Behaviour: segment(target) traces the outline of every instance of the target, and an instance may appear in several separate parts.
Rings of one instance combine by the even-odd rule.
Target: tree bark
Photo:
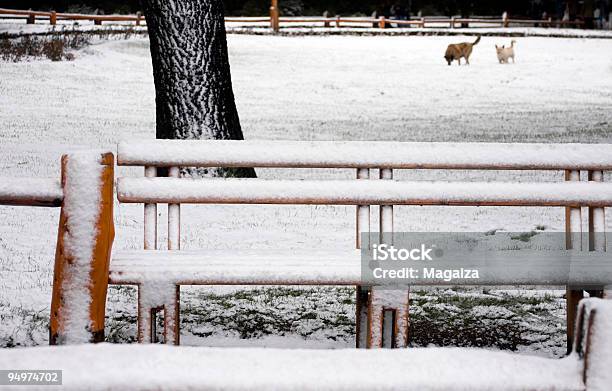
[[[156,138],[161,139],[225,139],[242,140],[243,136],[233,94],[224,20],[223,0],[141,0],[148,28],[156,94]],[[222,170],[223,175],[255,177],[254,168],[244,169]]]

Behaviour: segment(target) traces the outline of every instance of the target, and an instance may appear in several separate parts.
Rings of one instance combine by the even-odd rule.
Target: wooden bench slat
[[[156,251],[144,250],[118,251],[113,255],[110,267],[110,283],[119,284],[209,285],[367,285],[362,278],[361,255],[359,250],[310,250],[306,249],[242,250],[230,249],[226,250],[188,250],[174,251],[160,250]],[[571,277],[574,284],[595,285],[604,284],[611,279],[609,269],[601,268],[601,273],[580,273],[576,271],[570,276],[567,269],[551,267],[555,260],[550,258],[532,259],[528,257],[516,258],[515,252],[510,250],[505,253],[499,252],[490,258],[492,263],[483,266],[475,262],[479,272],[479,279],[424,279],[424,273],[420,273],[420,279],[412,281],[411,285],[431,286],[492,285],[507,286],[514,285],[565,286]],[[584,268],[589,265],[591,271],[601,263],[601,258],[593,257],[575,263],[576,267]],[[502,269],[493,266],[506,263],[509,267]],[[423,262],[422,268],[433,266]],[[468,267],[458,261],[458,267]]]
[[[167,251],[119,251],[113,255],[110,270],[110,282],[116,284],[137,284],[147,282],[168,282],[185,285],[199,284],[236,285],[357,285],[361,282],[360,250],[334,251],[308,250],[304,251],[290,250],[260,251],[227,249],[229,250]]]
[[[247,179],[215,179],[199,180],[172,178],[119,178],[117,189],[119,201],[126,203],[180,203],[225,204],[303,204],[348,205],[442,205],[475,206],[612,206],[612,183],[572,183],[568,182],[552,183],[426,182],[342,180],[318,181],[314,180],[296,181]]]
[[[156,140],[144,142],[123,142],[118,145],[118,164],[130,166],[197,166],[220,167],[275,167],[298,168],[393,168],[416,169],[480,169],[543,170],[586,169],[612,170],[612,144],[532,144],[488,143],[433,143],[357,141],[353,142],[323,141],[314,142],[300,141],[270,141],[266,140],[250,141],[218,140]]]
[[[31,206],[56,207],[60,207],[63,199],[63,191],[59,179],[41,178],[14,178],[0,177],[0,205]]]

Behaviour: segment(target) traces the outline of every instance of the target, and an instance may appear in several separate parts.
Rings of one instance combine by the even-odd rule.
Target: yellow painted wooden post
[[[278,32],[279,30],[279,17],[278,0],[271,0],[270,15],[270,20],[271,28],[274,32]]]
[[[381,16],[379,20],[379,27],[380,29],[384,29],[386,24],[385,21],[385,17],[383,16]]]
[[[74,227],[75,223],[68,221],[70,217],[65,209],[72,206],[67,204],[79,196],[66,197],[66,192],[71,190],[66,186],[69,180],[67,167],[72,156],[66,154],[62,158],[62,186],[65,194],[60,215],[55,261],[50,323],[50,344],[62,344],[71,341],[66,325],[70,322],[71,328],[75,326],[75,322],[83,322],[75,327],[82,327],[90,334],[89,342],[100,342],[104,340],[104,322],[110,258],[114,235],[113,209],[114,157],[112,153],[107,153],[100,156],[99,163],[102,167],[98,180],[100,201],[99,206],[99,212],[95,221],[95,234],[90,264],[88,293],[90,298],[89,315],[87,320],[73,319],[66,309],[68,297],[75,293],[67,291],[84,287],[75,287],[68,274],[75,269],[76,253],[77,249],[67,245],[67,236],[74,236],[79,233],[69,231],[69,227]]]

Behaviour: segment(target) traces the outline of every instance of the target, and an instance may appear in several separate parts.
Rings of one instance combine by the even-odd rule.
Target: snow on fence
[[[93,15],[70,13],[60,13],[53,11],[44,11],[22,10],[8,9],[0,8],[0,19],[14,19],[25,18],[28,25],[29,24],[35,24],[37,19],[48,20],[51,25],[56,25],[58,21],[66,20],[73,21],[93,21],[95,25],[100,25],[104,22],[133,22],[138,26],[144,21],[144,17],[139,13],[136,15]]]
[[[513,19],[506,16],[498,17],[425,17],[413,18],[408,20],[390,19],[383,16],[377,18],[373,17],[343,17],[339,16],[331,17],[280,17],[276,0],[272,0],[272,6],[270,10],[270,16],[254,17],[225,17],[225,23],[238,23],[247,25],[268,24],[273,31],[279,31],[281,27],[299,26],[348,27],[356,27],[363,26],[384,29],[394,26],[399,27],[438,28],[443,27],[458,28],[474,26],[481,27],[539,26],[546,27],[581,27],[585,22],[578,20],[573,21],[546,19],[542,20],[522,19]],[[51,25],[55,25],[59,21],[66,20],[77,21],[81,20],[92,21],[99,26],[104,22],[134,22],[137,26],[147,22],[140,12],[135,15],[93,15],[69,13],[60,13],[53,11],[41,11],[8,9],[0,8],[0,19],[26,19],[28,24],[35,24],[37,20],[48,20]]]
[[[111,245],[113,240],[113,176],[114,156],[110,154],[102,154],[96,152],[64,155],[62,159],[61,180],[26,178],[0,178],[0,205],[61,207],[55,262],[50,324],[50,343],[78,343],[103,340],[105,308]]]
[[[135,283],[139,285],[139,341],[151,341],[155,333],[153,320],[158,312],[164,311],[166,343],[178,343],[178,286],[182,284],[249,283],[249,274],[252,283],[273,284],[355,284],[357,267],[355,249],[327,256],[339,262],[326,268],[312,269],[317,260],[295,251],[282,256],[283,261],[267,263],[263,260],[279,259],[279,254],[235,254],[226,261],[234,267],[224,274],[219,272],[219,266],[210,252],[146,251],[157,249],[157,203],[169,203],[168,249],[180,250],[180,203],[329,204],[356,205],[356,247],[360,248],[360,232],[370,232],[370,205],[380,205],[379,233],[393,233],[393,205],[549,206],[566,208],[566,247],[581,250],[582,222],[581,206],[589,207],[589,250],[606,251],[605,237],[596,234],[605,231],[604,207],[612,205],[612,184],[603,183],[603,171],[612,169],[612,145],[558,144],[430,143],[255,141],[181,141],[157,140],[152,142],[124,143],[118,144],[118,165],[145,166],[145,178],[119,178],[117,195],[120,202],[144,203],[144,251],[133,253],[117,253],[111,266],[110,283]],[[397,293],[390,302],[385,294],[374,287],[358,287],[357,314],[357,347],[406,346],[408,294]],[[565,182],[554,183],[393,182],[393,169],[551,170],[565,172]],[[180,167],[211,167],[349,168],[356,170],[356,181],[225,179],[196,180],[177,177]],[[568,287],[568,345],[572,342],[577,303],[582,297],[582,291]],[[249,256],[261,260],[260,268],[267,272],[259,275],[246,260]],[[157,167],[169,168],[170,178],[156,178]],[[379,181],[369,180],[372,169],[379,169]],[[580,181],[580,170],[588,171],[588,182]],[[272,269],[281,270],[277,277],[265,277]],[[526,283],[522,281],[502,281],[509,284]],[[203,260],[206,265],[198,264],[196,259]]]

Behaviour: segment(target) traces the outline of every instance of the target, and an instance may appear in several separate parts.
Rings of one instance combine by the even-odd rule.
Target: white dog
[[[497,56],[500,64],[504,64],[505,63],[507,64],[509,59],[512,58],[512,62],[515,63],[515,54],[514,47],[516,42],[517,41],[513,40],[511,42],[511,46],[507,48],[504,46],[498,47],[500,46],[495,45],[497,53]]]

